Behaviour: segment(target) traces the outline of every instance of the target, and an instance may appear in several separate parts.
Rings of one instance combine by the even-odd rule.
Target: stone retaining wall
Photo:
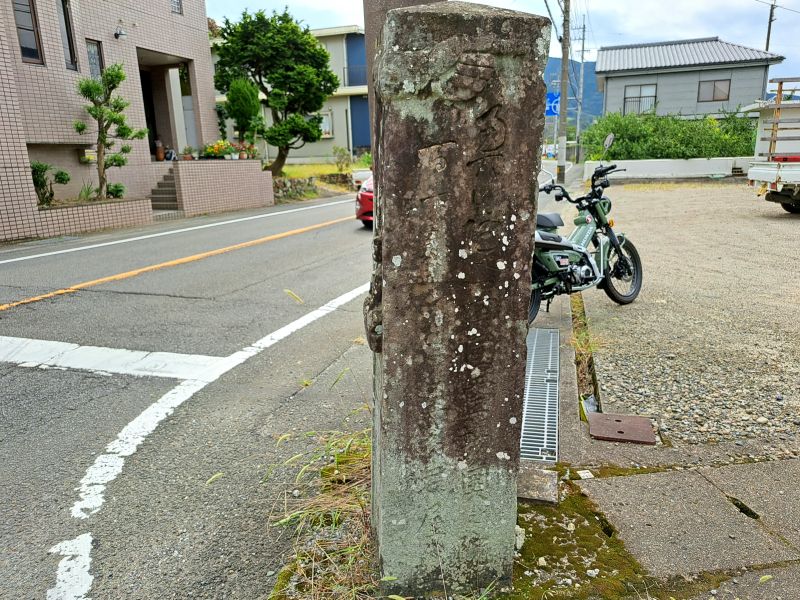
[[[288,200],[301,198],[308,194],[314,194],[317,192],[316,183],[316,178],[282,178],[274,179],[274,195],[277,200]]]

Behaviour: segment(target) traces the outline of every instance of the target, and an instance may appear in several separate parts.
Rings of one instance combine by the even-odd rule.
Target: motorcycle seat
[[[538,231],[537,233],[539,237],[542,241],[548,242],[561,243],[563,242],[563,238],[557,234],[553,234],[543,231]]]
[[[537,228],[548,229],[554,229],[563,226],[564,223],[561,217],[558,213],[539,213],[537,215],[536,224]]]

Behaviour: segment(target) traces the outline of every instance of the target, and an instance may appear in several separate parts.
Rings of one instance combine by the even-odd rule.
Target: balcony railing
[[[626,98],[624,104],[624,114],[640,114],[654,111],[656,106],[656,96],[643,96],[641,97],[636,97]]]
[[[348,87],[364,86],[367,85],[367,65],[356,65],[354,66],[344,67],[343,72],[343,86]]]

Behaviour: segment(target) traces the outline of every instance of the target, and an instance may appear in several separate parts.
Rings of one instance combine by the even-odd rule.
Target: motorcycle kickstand
[[[546,312],[549,313],[550,311],[550,307],[553,300],[553,298],[549,298],[548,300],[547,298],[546,308]]]

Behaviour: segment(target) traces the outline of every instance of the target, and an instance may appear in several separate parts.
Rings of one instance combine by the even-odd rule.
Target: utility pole
[[[585,68],[585,62],[586,22],[586,16],[584,13],[583,17],[581,43],[581,61],[577,108],[576,131],[577,152],[576,153],[576,162],[579,163],[581,159],[581,125],[584,96]]]
[[[566,183],[567,123],[569,92],[570,36],[570,0],[563,0],[563,14],[564,18],[562,32],[562,53],[560,95],[561,99],[559,114],[558,159],[557,174],[557,183]]]
[[[770,7],[770,12],[766,42],[766,51],[769,51],[771,38],[772,26],[773,23],[776,19],[775,15],[775,11],[777,6],[777,0],[772,0],[772,4]]]

